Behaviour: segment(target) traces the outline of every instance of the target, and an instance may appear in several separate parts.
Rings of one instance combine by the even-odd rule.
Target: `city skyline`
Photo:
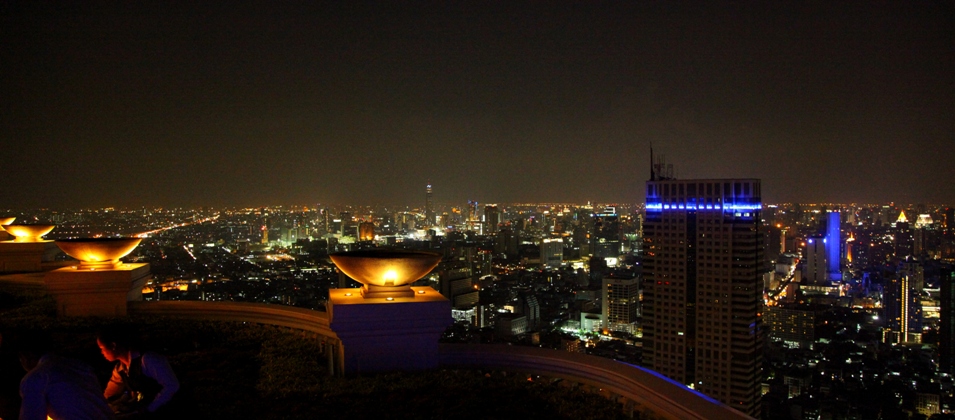
[[[115,6],[13,2],[0,7],[0,145],[7,154],[4,165],[6,206],[24,207],[175,206],[232,206],[332,202],[424,204],[424,184],[434,183],[434,202],[642,202],[651,146],[675,165],[677,178],[761,178],[764,202],[878,202],[949,203],[955,201],[955,168],[940,157],[955,154],[951,115],[955,115],[955,57],[951,51],[953,10],[943,2],[877,5],[833,5],[824,3],[724,4],[460,4],[429,7],[365,4],[219,3],[176,5],[127,4]]]

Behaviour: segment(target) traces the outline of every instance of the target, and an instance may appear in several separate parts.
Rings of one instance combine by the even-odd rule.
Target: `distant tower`
[[[468,213],[466,223],[467,229],[479,233],[477,234],[482,234],[482,227],[478,217],[478,207],[479,203],[476,201],[472,201],[468,200]]]
[[[489,204],[485,206],[485,222],[487,227],[485,231],[486,234],[491,235],[495,234],[499,231],[500,217],[500,211],[496,204]]]
[[[375,225],[371,222],[366,222],[364,221],[359,224],[359,241],[370,241],[374,240],[375,232]]]
[[[837,211],[828,212],[827,233],[825,240],[825,244],[827,260],[827,276],[829,281],[839,281],[842,279],[841,266],[841,218],[840,220],[841,213]]]
[[[563,262],[563,240],[559,238],[544,238],[540,245],[540,255],[541,265],[548,268],[559,268]]]
[[[818,235],[815,235],[807,239],[805,249],[805,262],[803,266],[804,273],[803,274],[805,279],[809,285],[828,285],[828,268],[826,246],[828,241],[826,237],[822,237]]]
[[[470,222],[477,220],[477,210],[478,202],[476,201],[470,201],[469,199],[468,204],[468,212],[467,221]]]
[[[433,226],[436,224],[434,207],[432,190],[432,186],[429,181],[426,187],[426,204],[425,208],[426,214],[425,213],[427,226]]]
[[[921,339],[923,318],[923,312],[921,304],[921,295],[924,289],[924,270],[920,263],[913,262],[904,262],[900,264],[899,273],[903,280],[902,307],[903,305],[903,324],[901,330],[904,335],[904,342],[910,342],[921,343]]]
[[[620,226],[619,217],[614,207],[607,207],[601,212],[593,215],[593,229],[590,236],[591,242],[590,247],[591,255],[595,257],[606,258],[619,256],[621,252],[621,244],[622,230]]]
[[[634,334],[639,310],[639,292],[641,279],[633,273],[621,272],[611,274],[603,278],[602,290],[603,298],[603,313],[609,329]]]
[[[912,343],[921,343],[922,325],[922,311],[920,295],[924,285],[923,269],[920,265],[913,263],[905,263],[901,268],[899,273],[902,280],[901,304],[902,308],[901,324],[902,341]]]
[[[903,211],[900,215],[895,224],[893,229],[895,250],[895,256],[900,259],[913,255],[914,247],[914,236],[910,227],[910,225]]]
[[[920,297],[924,284],[924,276],[922,267],[916,263],[905,262],[899,265],[897,275],[886,281],[883,297],[883,309],[887,324],[886,333],[884,333],[884,341],[894,343],[920,343],[922,330],[922,310]]]

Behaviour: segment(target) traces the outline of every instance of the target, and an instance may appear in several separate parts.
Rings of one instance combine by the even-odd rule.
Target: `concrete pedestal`
[[[332,289],[327,307],[331,328],[342,342],[344,354],[344,372],[348,374],[372,372],[435,369],[438,365],[438,341],[445,330],[452,322],[450,301],[431,287],[414,287],[414,297],[376,298],[362,298],[360,289]]]
[[[43,270],[44,263],[53,262],[57,254],[61,252],[54,242],[45,240],[37,242],[18,242],[8,241],[0,242],[0,273],[29,272],[38,272]]]
[[[57,302],[57,312],[59,316],[125,316],[127,312],[127,301],[142,301],[142,288],[151,277],[149,264],[139,263],[135,264],[123,264],[116,268],[91,270],[68,267],[48,272],[44,280],[47,289]]]

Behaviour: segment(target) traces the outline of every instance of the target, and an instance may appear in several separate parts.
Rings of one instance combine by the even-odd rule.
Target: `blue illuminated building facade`
[[[834,211],[827,214],[827,232],[825,240],[827,259],[827,265],[828,279],[831,281],[838,281],[842,279],[841,266],[841,216],[840,212]]]
[[[763,331],[760,316],[763,307],[762,292],[761,185],[758,179],[677,180],[658,176],[655,170],[646,184],[646,201],[643,322],[643,357],[646,365],[660,373],[753,416],[759,417],[763,358]]]

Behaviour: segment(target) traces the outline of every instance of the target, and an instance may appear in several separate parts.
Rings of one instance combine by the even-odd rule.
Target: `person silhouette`
[[[153,352],[142,352],[131,331],[120,327],[112,327],[100,330],[97,334],[97,343],[105,359],[116,363],[109,382],[103,394],[116,414],[121,418],[130,418],[153,413],[160,414],[167,409],[179,389],[179,382],[167,359],[163,356]]]
[[[20,383],[21,406],[19,416],[20,420],[71,419],[75,418],[90,419],[114,419],[114,414],[102,394],[96,377],[91,367],[82,361],[57,355],[52,351],[53,345],[49,335],[41,331],[11,333],[11,346],[16,349],[22,366],[27,372]]]

